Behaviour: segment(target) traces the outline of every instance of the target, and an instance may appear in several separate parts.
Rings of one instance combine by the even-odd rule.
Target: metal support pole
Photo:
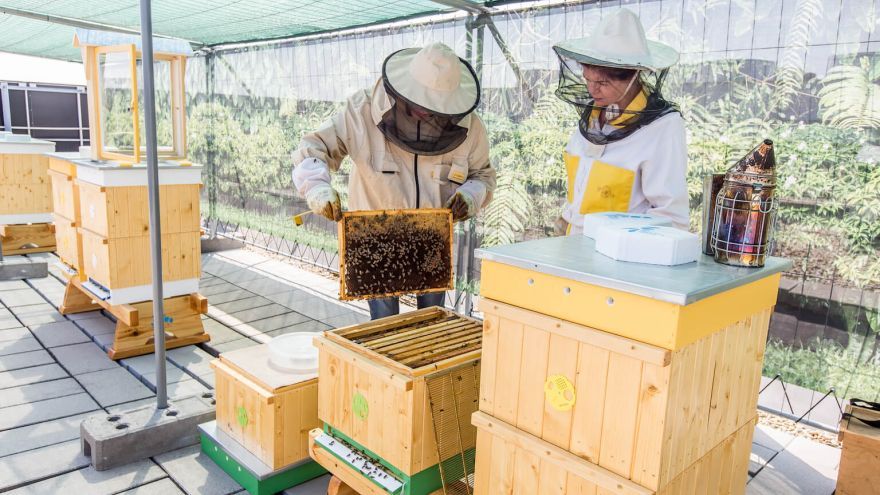
[[[206,72],[206,93],[209,112],[209,117],[206,147],[207,175],[208,217],[208,222],[211,227],[210,232],[210,239],[216,238],[217,226],[217,184],[218,180],[217,175],[215,144],[215,116],[214,112],[215,96],[215,77],[216,53],[212,50],[207,53],[205,58]]]
[[[141,33],[142,41],[142,67],[143,79],[145,136],[146,148],[149,206],[149,218],[153,295],[153,313],[154,343],[156,363],[156,391],[157,409],[168,408],[167,395],[165,350],[164,313],[162,277],[161,237],[157,141],[154,84],[154,59],[153,54],[151,8],[150,0],[140,0]]]
[[[0,83],[0,99],[2,99],[2,113],[4,128],[5,132],[11,132],[11,109],[10,105],[8,83]]]

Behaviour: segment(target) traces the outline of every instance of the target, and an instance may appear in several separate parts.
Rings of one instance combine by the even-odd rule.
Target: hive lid
[[[269,344],[263,344],[222,353],[220,359],[262,386],[269,390],[275,391],[288,386],[311,380],[317,377],[317,370],[305,372],[296,372],[284,371],[270,363],[270,349]]]
[[[304,373],[316,373],[318,369],[318,350],[313,344],[314,334],[305,332],[297,332],[283,335],[274,338],[267,344],[269,348],[269,362],[272,367],[282,372],[303,374]]]

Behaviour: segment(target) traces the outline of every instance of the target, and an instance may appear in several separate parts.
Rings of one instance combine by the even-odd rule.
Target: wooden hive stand
[[[476,430],[470,426],[470,414],[476,410],[479,385],[479,360],[482,339],[480,323],[449,311],[434,307],[328,332],[314,340],[319,350],[318,414],[325,426],[310,433],[310,456],[344,483],[363,495],[397,493],[401,495],[428,495],[447,485],[454,484],[457,478],[450,479],[449,461],[469,465],[463,469],[472,474],[472,456],[476,441]],[[437,424],[459,426],[453,435],[439,435]],[[359,460],[366,459],[376,470],[374,475],[365,475]]]

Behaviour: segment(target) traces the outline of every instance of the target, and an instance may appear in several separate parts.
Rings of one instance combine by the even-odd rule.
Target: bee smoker
[[[760,267],[764,265],[766,257],[770,255],[773,247],[772,239],[777,205],[774,195],[776,183],[775,172],[775,156],[772,141],[766,140],[730,168],[725,175],[723,184],[715,199],[711,240],[710,244],[716,262],[735,266]]]
[[[714,255],[714,251],[712,247],[712,236],[714,224],[716,199],[724,182],[725,174],[721,173],[708,175],[703,178],[703,197],[702,220],[702,252],[710,256]]]

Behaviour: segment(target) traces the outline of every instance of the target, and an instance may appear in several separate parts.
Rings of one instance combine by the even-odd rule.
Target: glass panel
[[[172,71],[172,62],[168,60],[154,60],[154,80],[155,86],[156,108],[157,143],[160,155],[172,155],[174,151],[173,128]],[[143,61],[138,58],[137,63],[139,109],[140,141],[142,153],[146,153],[145,123],[144,118],[146,109],[144,100]]]
[[[129,52],[110,52],[98,54],[98,75],[100,106],[100,122],[103,139],[103,151],[109,152],[133,154],[134,134],[132,114],[132,91],[131,56]]]

